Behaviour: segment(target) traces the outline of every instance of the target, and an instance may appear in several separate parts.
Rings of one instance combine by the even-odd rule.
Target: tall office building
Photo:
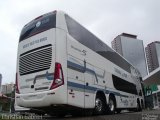
[[[137,37],[138,36],[125,33],[123,33],[119,35],[112,41],[111,45],[112,43],[112,48],[117,52],[120,54],[126,59],[134,66],[139,70],[142,76],[143,77],[147,75],[147,67],[146,62],[144,49],[143,42],[142,40],[137,39]]]
[[[1,90],[2,94],[8,94],[12,93],[14,86],[14,84],[12,83],[10,84],[8,84],[2,85],[2,92]]]
[[[149,72],[151,72],[157,68],[160,67],[160,42],[158,41],[154,41],[156,42],[153,42],[147,45],[146,49],[145,47],[147,61],[148,67]]]

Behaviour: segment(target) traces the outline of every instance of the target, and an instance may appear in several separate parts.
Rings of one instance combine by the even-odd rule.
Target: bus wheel
[[[94,114],[99,115],[103,114],[105,111],[105,102],[103,98],[99,95],[97,95],[96,98],[95,103],[95,107]]]
[[[142,110],[140,104],[139,100],[138,102],[137,100],[137,106],[136,111],[138,112]]]
[[[114,114],[115,113],[115,109],[116,107],[114,98],[112,96],[109,98],[109,102],[108,106],[109,112],[110,114]]]
[[[141,100],[141,109],[143,110],[145,108],[144,105],[143,100]]]

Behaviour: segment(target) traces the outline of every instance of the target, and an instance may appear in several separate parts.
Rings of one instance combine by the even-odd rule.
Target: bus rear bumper
[[[53,105],[64,104],[68,103],[67,102],[67,94],[66,92],[66,97],[63,89],[59,90],[61,89],[56,90],[58,89],[53,89],[55,90],[51,90],[42,92],[33,93],[21,94],[16,94],[16,101],[18,106],[26,107],[28,108],[41,107],[45,107]]]

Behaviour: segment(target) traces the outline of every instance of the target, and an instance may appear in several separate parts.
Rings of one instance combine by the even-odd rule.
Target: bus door
[[[95,87],[93,87],[95,78],[95,74],[93,66],[89,65],[91,64],[86,63],[86,70],[84,74],[85,82],[85,91],[84,95],[85,99],[85,108],[93,108],[94,106],[94,99]]]

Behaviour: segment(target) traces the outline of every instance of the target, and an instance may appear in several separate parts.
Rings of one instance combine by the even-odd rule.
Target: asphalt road
[[[55,117],[47,116],[40,117],[40,119],[32,118],[29,119],[30,118],[25,118],[30,120],[32,119],[35,120],[43,120],[41,119],[46,120],[160,120],[160,110],[146,110],[142,112],[131,112],[123,111],[123,112],[119,114],[109,115],[91,116],[83,117],[84,116],[78,117],[74,117],[70,115],[69,117],[69,115],[64,117],[65,118],[59,118]],[[16,114],[3,113],[5,114],[1,113],[0,113],[2,117],[3,114],[3,119],[7,119],[6,116],[9,116],[14,115]],[[13,120],[17,120],[20,118],[16,119],[12,117],[12,120],[15,119]],[[2,118],[0,119],[1,120]]]
[[[119,114],[109,115],[94,116],[82,117],[77,117],[67,116],[63,118],[59,118],[47,116],[42,119],[51,120],[160,120],[160,110],[149,110],[151,111],[146,110],[142,112],[124,112]]]

